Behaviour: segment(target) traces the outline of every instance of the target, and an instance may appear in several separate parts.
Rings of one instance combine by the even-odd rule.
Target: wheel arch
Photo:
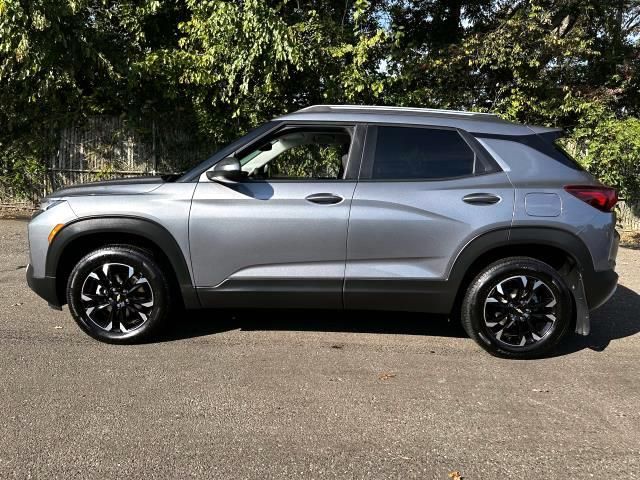
[[[149,219],[127,216],[102,216],[78,219],[64,226],[55,237],[48,250],[45,267],[46,276],[55,277],[58,298],[61,305],[65,303],[64,289],[71,270],[77,261],[88,252],[106,245],[130,245],[150,251],[156,255],[168,271],[170,279],[179,290],[182,302],[186,308],[198,308],[199,303],[185,256],[171,233],[161,225]]]
[[[552,227],[516,227],[491,231],[476,237],[465,246],[456,257],[450,272],[449,279],[455,292],[455,297],[453,301],[452,310],[458,309],[467,287],[479,272],[488,265],[499,259],[512,256],[526,256],[540,260],[550,265],[565,276],[575,267],[581,273],[587,277],[593,276],[594,271],[593,262],[588,249],[582,240],[572,233]]]

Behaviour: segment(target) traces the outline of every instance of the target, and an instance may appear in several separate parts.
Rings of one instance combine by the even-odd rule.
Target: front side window
[[[371,179],[410,180],[416,180],[423,179],[428,180],[452,178],[473,175],[476,171],[477,158],[474,152],[458,132],[454,130],[426,128],[378,126],[375,152],[371,174]]]
[[[252,151],[243,155],[240,159],[243,171],[248,174],[249,179],[262,180],[335,180],[344,178],[351,141],[351,136],[348,129],[336,128],[296,128],[286,130],[260,145]]]

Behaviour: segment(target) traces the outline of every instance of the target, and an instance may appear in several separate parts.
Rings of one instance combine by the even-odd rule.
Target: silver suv
[[[510,123],[490,114],[410,108],[318,105],[276,119],[243,136],[179,178],[138,178],[93,183],[63,189],[46,198],[29,225],[30,259],[27,276],[30,287],[57,309],[66,303],[79,326],[96,339],[116,343],[136,341],[155,333],[167,320],[173,308],[308,308],[429,312],[459,318],[468,335],[493,354],[521,358],[543,355],[572,329],[585,336],[590,330],[589,311],[603,304],[616,290],[615,260],[618,243],[613,208],[617,200],[616,191],[599,183],[555,144],[561,130]]]

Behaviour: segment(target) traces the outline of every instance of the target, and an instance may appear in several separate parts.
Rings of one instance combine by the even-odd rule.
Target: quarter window
[[[457,131],[445,129],[398,127],[379,126],[377,130],[377,138],[371,178],[376,179],[423,179],[430,180],[474,175],[476,171],[476,156],[474,152]]]

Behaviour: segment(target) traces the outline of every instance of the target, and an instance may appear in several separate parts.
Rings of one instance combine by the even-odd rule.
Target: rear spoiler
[[[550,143],[554,143],[557,139],[563,137],[565,133],[564,129],[559,128],[536,126],[526,126],[531,130],[540,137],[546,142]]]

